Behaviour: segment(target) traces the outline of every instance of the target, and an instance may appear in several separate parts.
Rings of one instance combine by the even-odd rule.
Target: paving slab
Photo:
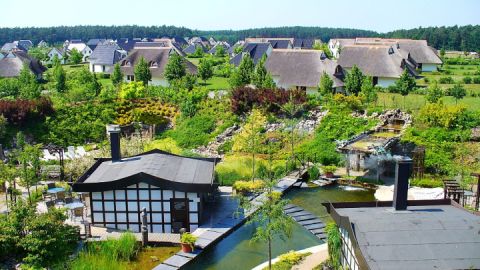
[[[174,255],[163,262],[163,264],[169,265],[172,266],[179,268],[191,260],[191,258],[186,257],[175,254],[176,255]]]
[[[207,231],[199,235],[199,238],[209,239],[210,240],[214,240],[222,236],[224,234],[222,233],[211,231]]]
[[[291,216],[293,216],[291,217],[306,215],[313,215],[309,212],[304,210],[301,211],[290,213],[287,214]]]
[[[307,230],[320,229],[326,227],[322,224],[310,224],[312,225],[307,225],[303,227],[307,229]]]
[[[313,229],[309,231],[312,232],[314,234],[325,233],[324,229],[322,228],[320,229]]]
[[[296,221],[299,222],[299,223],[303,221],[313,220],[317,220],[318,219],[314,216],[310,214],[306,215],[298,216],[291,217]],[[303,226],[302,223],[301,225]]]
[[[154,268],[151,270],[176,270],[180,268],[168,265],[161,263],[163,264],[158,265]]]
[[[190,253],[186,253],[182,251],[177,252],[176,255],[184,257],[193,258],[195,257],[202,252],[202,249],[196,248],[193,252]]]
[[[304,226],[313,224],[322,223],[319,219],[314,219],[310,220],[306,220],[298,222],[300,225]]]

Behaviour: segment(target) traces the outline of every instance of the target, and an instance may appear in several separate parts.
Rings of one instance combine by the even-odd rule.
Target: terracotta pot
[[[325,175],[327,178],[333,178],[334,176],[333,172],[326,172]]]
[[[181,243],[182,251],[186,253],[190,253],[193,252],[193,249],[191,244],[183,243]]]

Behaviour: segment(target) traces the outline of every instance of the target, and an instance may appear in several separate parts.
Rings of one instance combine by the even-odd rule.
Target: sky
[[[407,29],[419,27],[480,24],[480,0],[398,0],[394,1],[366,0],[227,0],[88,0],[25,0],[19,1],[0,0],[0,27],[8,27],[78,25],[173,25],[202,30],[240,29],[285,26],[314,26],[352,28],[386,32],[399,29]]]

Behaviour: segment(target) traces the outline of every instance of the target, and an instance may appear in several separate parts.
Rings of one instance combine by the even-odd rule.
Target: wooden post
[[[146,247],[148,244],[148,237],[147,220],[147,214],[145,206],[142,210],[141,219],[142,224],[141,225],[142,244],[143,247]]]

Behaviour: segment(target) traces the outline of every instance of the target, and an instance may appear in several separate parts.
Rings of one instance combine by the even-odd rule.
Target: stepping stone
[[[201,248],[202,249],[204,249],[214,242],[214,240],[201,238],[198,238],[196,242],[195,241],[195,246],[197,246]]]
[[[159,265],[152,269],[153,270],[176,270],[180,268],[176,267],[175,267],[168,265],[162,263],[162,264]]]
[[[291,208],[287,210],[284,211],[285,213],[290,215],[295,212],[305,211],[302,209],[297,207],[295,208]]]
[[[177,252],[176,255],[184,257],[187,257],[192,259],[202,252],[202,249],[197,248],[196,247],[194,251],[190,253],[186,253],[182,251]]]
[[[290,204],[289,204],[285,206],[284,209],[285,210],[293,208],[296,208],[297,206]]]
[[[310,225],[303,226],[308,230],[311,230],[324,228],[326,226],[322,224],[312,224]]]
[[[316,220],[317,218],[314,216],[310,214],[309,215],[295,216],[292,218],[296,221],[300,223],[302,221],[312,220]]]
[[[321,223],[321,221],[317,218],[310,220],[306,220],[299,222],[298,223],[303,226],[314,224]]]
[[[321,229],[314,229],[309,231],[312,232],[314,234],[324,234],[325,233],[323,228]]]
[[[216,232],[219,233],[224,234],[231,230],[231,227],[219,226],[215,226],[217,227],[208,228],[208,231]]]
[[[191,260],[191,258],[175,255],[162,262],[165,264],[179,268],[183,266],[185,264]]]
[[[288,213],[289,215],[293,217],[307,215],[311,215],[311,213],[307,211],[303,210],[301,211],[290,213]]]

